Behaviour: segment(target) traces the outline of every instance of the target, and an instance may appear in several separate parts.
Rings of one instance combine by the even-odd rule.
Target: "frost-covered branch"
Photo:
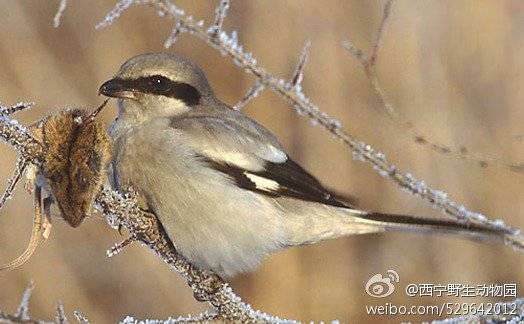
[[[302,89],[301,88],[301,83],[303,79],[304,71],[307,60],[311,46],[311,42],[308,40],[305,44],[300,55],[298,62],[290,81],[291,86],[298,90]],[[248,90],[244,96],[238,103],[233,106],[233,109],[240,110],[244,107],[251,101],[257,97],[265,88],[265,85],[258,78],[252,87]]]
[[[29,301],[31,296],[34,289],[34,284],[32,281],[25,290],[23,294],[19,305],[15,314],[16,317],[25,320],[29,319]]]
[[[40,158],[42,157],[43,147],[36,139],[34,139],[27,129],[15,120],[10,118],[6,115],[0,114],[0,138],[4,140],[7,143],[13,146],[19,153],[21,157],[35,164],[39,164]]]
[[[56,306],[55,322],[59,324],[68,324],[69,322],[65,314],[64,307],[62,303],[60,302],[58,302]]]
[[[216,318],[216,314],[212,314],[205,312],[198,315],[192,315],[176,317],[170,317],[164,320],[148,319],[142,320],[133,318],[135,317],[128,316],[121,321],[120,324],[140,324],[144,323],[151,324],[169,324],[192,323],[206,323],[221,322]]]
[[[34,104],[33,102],[20,102],[10,106],[6,106],[0,105],[0,115],[10,115],[15,113],[19,111],[31,108]]]
[[[89,320],[88,319],[85,315],[78,311],[74,311],[73,313],[76,319],[79,324],[89,324]]]
[[[245,95],[238,103],[233,106],[233,109],[238,110],[240,110],[245,107],[248,103],[254,99],[264,90],[265,86],[258,79],[253,86],[247,91]]]
[[[12,194],[17,184],[21,178],[27,167],[28,163],[26,159],[20,156],[17,160],[13,173],[10,179],[8,180],[6,189],[0,198],[0,210],[6,202],[6,201],[12,198]]]
[[[227,15],[227,9],[228,11],[230,5],[230,1],[228,0],[220,0],[220,5],[216,8],[215,13],[215,17],[213,25],[210,28],[210,32],[213,33],[218,33],[221,31],[223,23]]]
[[[360,49],[348,40],[342,42],[342,46],[355,58],[360,62],[370,82],[372,89],[379,100],[387,116],[402,129],[408,133],[416,144],[426,147],[438,153],[475,162],[481,167],[487,167],[491,165],[507,169],[513,172],[524,173],[524,162],[511,162],[496,157],[470,152],[465,146],[461,145],[457,148],[434,141],[423,132],[416,128],[414,124],[406,119],[393,105],[389,100],[379,80],[376,70],[376,64],[388,20],[394,0],[389,0],[385,4],[381,21],[373,42],[371,54],[368,56]]]
[[[59,6],[53,20],[53,25],[56,29],[57,28],[60,26],[62,16],[67,6],[67,0],[60,0],[59,5]]]
[[[303,79],[304,71],[305,67],[309,54],[309,53],[311,46],[311,42],[308,40],[305,44],[301,52],[297,65],[290,81],[291,86],[297,90],[295,91],[301,91],[301,83]]]
[[[178,23],[176,23],[174,28],[172,30],[170,35],[166,40],[164,43],[164,46],[166,49],[170,47],[175,43],[178,38],[178,36],[184,32],[185,32],[185,30],[182,24]]]
[[[391,11],[394,0],[388,0],[385,4],[383,10],[383,14],[373,43],[372,50],[371,54],[368,59],[368,66],[374,66],[378,57],[378,54],[381,47],[382,43],[383,36],[387,25],[388,20],[391,14]]]
[[[17,323],[22,324],[70,324],[65,314],[64,308],[62,303],[58,302],[56,306],[56,310],[55,317],[54,321],[48,321],[33,319],[29,316],[29,303],[34,286],[31,282],[24,292],[17,310],[14,314],[8,314],[0,310],[0,323],[13,324]],[[89,324],[89,321],[82,315],[76,310],[74,313],[78,323],[81,324]]]
[[[517,248],[522,248],[524,244],[518,230],[509,227],[500,219],[492,220],[481,214],[470,210],[461,204],[454,201],[443,191],[431,188],[423,181],[416,178],[411,174],[403,171],[387,160],[384,154],[376,150],[366,143],[359,140],[344,129],[339,121],[329,116],[307,97],[301,89],[293,86],[292,82],[277,77],[260,65],[251,53],[245,51],[242,46],[238,44],[236,31],[229,33],[222,30],[218,33],[215,26],[205,27],[202,21],[195,22],[194,18],[168,0],[149,0],[143,1],[124,0],[118,2],[115,6],[96,27],[101,28],[109,26],[128,8],[133,4],[147,4],[155,8],[160,16],[167,16],[183,26],[186,32],[204,41],[209,45],[233,60],[235,64],[258,79],[260,83],[274,91],[290,103],[297,113],[308,116],[313,123],[321,126],[350,148],[355,159],[366,162],[378,173],[394,182],[403,189],[420,198],[430,203],[436,208],[442,210],[449,216],[462,222],[487,226],[494,229],[507,231],[506,242]],[[376,50],[378,54],[378,45]]]

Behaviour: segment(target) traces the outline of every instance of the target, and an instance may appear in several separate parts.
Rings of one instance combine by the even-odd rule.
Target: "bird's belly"
[[[160,143],[132,141],[127,143],[117,159],[116,173],[119,184],[123,187],[131,186],[144,197],[150,209],[156,214],[179,253],[200,268],[212,270],[223,276],[231,276],[237,273],[254,269],[264,257],[286,245],[282,224],[282,213],[274,201],[236,187],[221,174],[203,165],[183,148],[174,146],[167,149]]]

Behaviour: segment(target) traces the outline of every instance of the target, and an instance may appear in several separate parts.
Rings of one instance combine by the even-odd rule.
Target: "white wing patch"
[[[255,171],[263,171],[263,166],[256,157],[246,154],[238,152],[232,152],[228,151],[220,152],[217,150],[210,149],[206,149],[201,151],[211,159],[218,162],[233,165],[241,168],[250,170]]]
[[[271,145],[267,146],[268,151],[260,153],[266,153],[264,156],[260,157],[254,154],[231,151],[227,150],[221,151],[215,148],[209,148],[201,149],[203,153],[211,159],[218,162],[233,165],[251,171],[264,171],[264,165],[260,158],[276,163],[282,163],[286,161],[287,157],[286,153]]]
[[[254,183],[257,189],[267,191],[277,191],[280,187],[279,183],[273,180],[268,179],[261,176],[255,175],[250,173],[246,171],[244,171],[244,173],[248,179]]]

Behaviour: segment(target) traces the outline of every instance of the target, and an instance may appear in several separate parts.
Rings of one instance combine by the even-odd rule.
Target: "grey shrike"
[[[216,98],[202,70],[192,62],[178,55],[163,53],[154,53],[136,56],[123,64],[115,77],[101,85],[99,93],[118,99],[118,116],[110,131],[114,141],[111,182],[118,191],[131,187],[139,193],[145,208],[158,218],[177,251],[196,266],[227,277],[253,269],[268,255],[288,247],[313,243],[346,235],[394,231],[458,233],[477,239],[500,237],[500,231],[474,225],[461,224],[456,222],[399,215],[384,214],[354,209],[324,188],[318,180],[290,159],[275,137],[265,128],[239,111],[234,110]]]

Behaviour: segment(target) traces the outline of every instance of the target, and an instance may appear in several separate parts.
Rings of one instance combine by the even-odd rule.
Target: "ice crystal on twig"
[[[59,6],[53,20],[53,25],[56,29],[57,28],[60,26],[61,20],[62,15],[66,8],[67,4],[67,0],[60,0]]]
[[[230,5],[230,1],[228,0],[220,0],[219,4],[215,10],[215,18],[213,23],[210,28],[209,26],[208,32],[209,34],[217,36],[220,31],[221,31],[223,23],[227,15],[227,9],[228,11]]]
[[[0,114],[0,138],[4,140],[7,143],[13,146],[20,154],[24,158],[34,163],[38,163],[38,161],[41,156],[42,148],[40,143],[34,139],[27,129],[15,120],[10,118],[6,115]]]
[[[32,102],[19,102],[11,106],[4,106],[0,105],[0,114],[6,115],[10,115],[22,110],[24,110],[32,107],[35,104]]]
[[[0,198],[0,208],[1,210],[6,201],[12,198],[12,194],[17,184],[21,178],[24,172],[28,165],[28,161],[22,157],[18,157],[15,168],[11,177],[8,181],[7,186],[4,192]]]
[[[31,281],[29,285],[26,288],[22,296],[21,301],[19,305],[15,314],[16,317],[23,320],[28,320],[29,318],[29,303],[32,293],[34,289],[34,283]]]
[[[121,242],[116,244],[112,247],[106,251],[106,255],[110,258],[118,254],[119,253],[126,247],[133,242],[137,240],[135,237],[132,236],[128,238]]]
[[[257,80],[253,86],[247,91],[245,95],[238,103],[233,106],[233,109],[238,110],[240,110],[246,106],[249,102],[257,97],[261,91],[263,91],[265,87],[263,83],[258,80]]]
[[[291,86],[299,91],[300,91],[300,88],[303,77],[305,67],[311,46],[311,42],[308,40],[305,44],[301,52],[297,65],[293,74],[290,82]]]
[[[62,302],[58,302],[56,306],[56,313],[55,320],[57,324],[69,324],[69,322],[67,319]]]
[[[154,3],[163,0],[119,0],[115,5],[111,11],[99,22],[95,25],[95,29],[101,29],[110,26],[115,20],[119,18],[124,11],[134,4],[154,4]],[[176,16],[185,16],[185,12],[173,4],[169,2],[165,2],[164,5],[167,10],[172,14]],[[165,11],[158,11],[158,14],[161,16],[165,15]],[[188,20],[192,17],[186,17]]]
[[[32,292],[34,288],[34,284],[31,282],[24,292],[19,306],[15,314],[11,315],[4,312],[0,311],[0,323],[9,323],[13,324],[17,323],[24,324],[68,324],[69,322],[66,317],[62,302],[57,302],[56,308],[55,321],[47,321],[36,319],[30,318],[29,313],[29,304]],[[82,316],[80,318],[77,314],[81,314],[75,311],[75,315],[79,324],[89,324],[88,320]]]
[[[170,47],[175,43],[177,39],[180,34],[186,31],[182,24],[179,22],[177,22],[170,35],[166,40],[164,44],[164,46],[166,49]]]
[[[76,318],[78,323],[81,324],[89,324],[89,320],[80,312],[78,311],[74,311],[73,313]]]
[[[114,8],[106,15],[104,19],[95,25],[95,29],[99,29],[104,28],[110,25],[118,18],[119,18],[123,11],[124,11],[128,8],[133,4],[135,3],[135,0],[120,0],[122,1],[118,1]]]
[[[170,317],[165,320],[145,319],[147,320],[138,320],[130,316],[128,316],[121,321],[120,320],[120,324],[140,324],[144,323],[151,324],[168,324],[191,323],[208,323],[218,319],[218,313],[210,313],[206,311],[200,314],[196,315],[181,316],[176,318]]]

